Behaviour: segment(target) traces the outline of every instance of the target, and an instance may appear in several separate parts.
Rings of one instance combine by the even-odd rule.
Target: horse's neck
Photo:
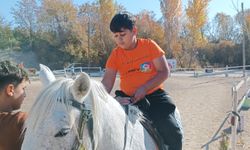
[[[113,98],[113,97],[106,93],[107,92],[98,85],[94,83],[92,88],[88,95],[84,101],[87,107],[91,109],[93,120],[93,134],[95,142],[99,142],[98,141],[111,136],[117,137],[113,135],[112,136],[114,129],[123,127],[124,125],[126,116],[122,108],[119,103],[116,102]],[[119,129],[115,134],[120,134]]]
[[[100,112],[96,118],[100,119],[98,120],[99,126],[94,126],[98,128],[99,129],[94,131],[99,133],[96,134],[95,142],[99,144],[97,144],[97,149],[101,150],[112,149],[126,149],[138,150],[153,149],[155,148],[154,142],[150,136],[140,123],[139,118],[139,114],[137,113],[140,113],[137,108],[133,107],[133,106],[128,109],[130,117],[127,116],[124,111],[118,103],[113,103],[114,99],[109,99],[109,101],[105,104],[103,104],[100,110],[101,114]],[[132,112],[133,114],[130,113]]]
[[[106,93],[103,89],[99,89],[96,87],[93,88],[88,96],[88,100],[86,98],[86,103],[90,103],[87,101],[92,99],[92,105],[91,109],[93,117],[93,131],[95,148],[99,150],[114,149],[122,149],[126,146],[126,149],[131,149],[135,150],[136,149],[141,150],[150,149],[154,149],[154,143],[151,138],[147,132],[140,123],[139,119],[140,111],[136,108],[132,106],[128,109],[129,111],[129,117],[128,117],[120,104],[111,96]],[[84,134],[84,136],[89,136],[88,134]],[[147,149],[146,147],[147,144]]]

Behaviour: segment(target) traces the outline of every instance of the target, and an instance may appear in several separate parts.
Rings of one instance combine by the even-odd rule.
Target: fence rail
[[[250,65],[246,65],[243,67],[244,66],[230,66],[229,68],[229,66],[217,68],[211,68],[213,67],[205,68],[177,68],[173,71],[171,72],[193,72],[193,76],[196,77],[212,76],[215,75],[223,75],[224,73],[225,77],[228,77],[230,73],[231,74],[238,72],[240,73],[242,70],[242,75],[244,76],[246,75],[243,75],[243,69],[244,67],[246,68],[250,68]]]
[[[247,99],[248,101],[250,97],[250,89],[248,89],[248,83],[250,80],[249,76],[248,78],[244,77],[241,81],[236,84],[232,86],[232,95],[233,97],[232,110],[228,113],[218,129],[209,141],[200,148],[205,148],[205,150],[209,150],[209,145],[222,137],[222,135],[218,135],[226,122],[228,119],[232,119],[230,120],[231,124],[231,127],[227,129],[223,130],[223,132],[229,132],[226,134],[231,134],[230,142],[231,140],[230,146],[230,150],[236,150],[237,140],[237,134],[238,132],[242,132],[244,127],[243,126],[243,121],[245,121],[241,119],[240,113],[241,109]],[[239,99],[238,97],[240,96],[239,93],[240,89],[244,91],[244,95]]]
[[[80,73],[80,72],[84,72],[90,75],[91,76],[102,76],[104,72],[102,68],[100,67],[73,67],[69,68],[65,68],[61,70],[55,70],[52,72],[56,75],[64,75],[65,77],[74,76]]]

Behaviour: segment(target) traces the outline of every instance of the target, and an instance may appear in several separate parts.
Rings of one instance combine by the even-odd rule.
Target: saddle
[[[159,149],[160,150],[167,150],[164,144],[163,139],[156,128],[154,126],[151,120],[148,119],[150,118],[144,117],[142,118],[144,119],[140,119],[140,122],[150,135],[153,139],[157,145]],[[141,110],[144,115],[145,115],[145,112],[142,110],[146,110],[150,107],[150,103],[147,98],[145,98],[141,100],[134,104],[136,106]],[[117,90],[115,92],[116,97],[120,96],[121,97],[131,97],[127,95],[122,91],[118,90]],[[126,107],[128,107],[129,106],[125,106],[125,110],[126,114],[128,115],[128,111],[126,111],[127,110]]]

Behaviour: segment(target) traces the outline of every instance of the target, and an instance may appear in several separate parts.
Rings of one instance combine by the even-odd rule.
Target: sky
[[[208,16],[210,20],[219,12],[223,12],[226,14],[233,16],[237,13],[236,8],[241,11],[241,5],[242,1],[244,3],[244,7],[245,9],[249,8],[250,10],[250,0],[211,0],[209,4],[208,11]],[[161,16],[160,4],[159,0],[116,0],[117,4],[122,4],[128,11],[134,14],[136,14],[145,9],[145,10],[152,11],[156,14],[156,19],[159,19],[162,15]],[[18,0],[0,0],[0,16],[4,17],[8,22],[14,21],[13,20],[11,13],[11,8],[15,6],[15,5]],[[81,4],[85,2],[92,2],[95,0],[73,0],[74,4],[80,5]],[[182,0],[183,2],[183,8],[184,10],[187,6],[187,1],[189,0]]]

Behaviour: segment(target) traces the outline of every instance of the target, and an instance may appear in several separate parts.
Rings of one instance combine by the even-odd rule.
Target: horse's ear
[[[74,98],[75,99],[79,101],[87,94],[90,88],[90,78],[88,74],[84,73],[80,73],[80,74],[76,79],[74,83],[71,88],[72,93]]]
[[[40,68],[39,77],[44,86],[48,85],[57,79],[55,77],[54,75],[50,69],[46,66],[42,64],[39,64]]]

